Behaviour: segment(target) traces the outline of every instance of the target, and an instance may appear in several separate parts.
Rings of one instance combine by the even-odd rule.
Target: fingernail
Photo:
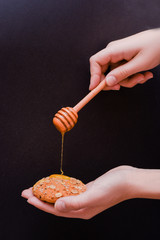
[[[115,82],[117,81],[115,77],[114,76],[110,76],[106,78],[106,81],[107,85],[111,86],[117,83]]]
[[[59,211],[65,211],[66,205],[65,207],[65,202],[64,201],[60,201],[60,200],[56,202],[56,209]]]
[[[116,90],[118,90],[116,91],[120,90],[120,85],[116,85],[111,89]]]
[[[153,78],[153,74],[150,74],[148,77],[148,79],[152,79]]]

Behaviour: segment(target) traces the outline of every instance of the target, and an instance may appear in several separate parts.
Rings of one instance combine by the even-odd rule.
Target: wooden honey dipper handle
[[[102,90],[103,90],[106,85],[106,80],[104,79],[100,84],[82,99],[78,104],[73,107],[73,109],[77,112],[78,112],[90,101]]]

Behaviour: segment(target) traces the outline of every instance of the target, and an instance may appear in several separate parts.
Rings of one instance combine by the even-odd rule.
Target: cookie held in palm
[[[38,199],[51,203],[55,203],[57,199],[67,196],[73,196],[78,195],[86,191],[86,186],[80,180],[70,177],[64,175],[54,174],[42,179],[37,182],[36,183],[32,189],[34,197],[35,195]]]

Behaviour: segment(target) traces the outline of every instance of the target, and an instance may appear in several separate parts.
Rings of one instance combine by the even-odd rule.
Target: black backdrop
[[[39,179],[50,174],[59,172],[60,162],[60,152],[61,136],[52,124],[52,116],[63,106],[73,106],[88,93],[89,79],[89,57],[103,48],[111,41],[151,28],[160,27],[160,0],[149,1],[141,0],[93,0],[44,0],[0,0],[0,69],[1,153],[0,163],[1,179],[1,234],[5,234],[3,239],[52,239],[56,236],[60,239],[65,239],[66,235],[71,239],[81,239],[85,236],[109,239],[116,239],[120,237],[124,239],[156,239],[160,237],[159,228],[160,204],[157,200],[134,199],[119,204],[89,220],[69,219],[57,217],[43,212],[31,206],[20,196],[22,190],[31,186]],[[160,106],[160,67],[153,69],[154,79],[143,85],[139,85],[131,89],[123,88],[119,91],[102,92],[79,113],[79,121],[75,128],[66,135],[64,147],[64,170],[65,174],[76,177],[87,183],[114,167],[125,164],[145,168],[160,168],[159,140]]]

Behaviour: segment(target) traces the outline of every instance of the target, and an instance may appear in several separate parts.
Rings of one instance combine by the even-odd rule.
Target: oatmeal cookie
[[[73,196],[77,195],[86,191],[86,186],[80,180],[70,177],[63,175],[58,174],[54,174],[40,180],[36,183],[35,184],[32,189],[34,196],[43,201],[45,201],[51,203],[55,203],[58,198],[68,196]]]

